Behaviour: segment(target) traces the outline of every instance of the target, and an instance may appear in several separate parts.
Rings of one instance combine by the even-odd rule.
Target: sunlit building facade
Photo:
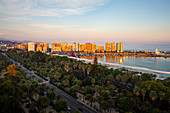
[[[51,46],[51,52],[60,52],[61,50],[61,43],[52,43]]]
[[[69,44],[65,43],[62,43],[62,51],[67,51],[67,45]]]
[[[96,52],[97,48],[97,44],[95,43],[93,43],[92,46],[92,51],[95,52]]]
[[[36,51],[38,51],[42,52],[42,48],[40,44],[36,44],[37,48],[36,46]]]
[[[92,50],[92,43],[86,43],[85,46],[85,51],[87,52],[91,52]]]
[[[33,42],[29,42],[28,45],[28,51],[35,51],[35,43]]]
[[[18,44],[17,47],[19,49],[27,50],[28,48],[28,44]]]
[[[116,50],[116,43],[113,42],[111,45],[112,45],[112,52],[115,52]]]
[[[121,51],[119,49],[119,43],[117,43],[117,52]]]
[[[68,45],[67,46],[67,51],[71,52],[72,50],[72,45],[70,44]]]
[[[85,45],[84,44],[80,44],[80,52],[83,52],[85,49]]]
[[[98,46],[98,50],[96,51],[100,52],[104,52],[104,46]]]
[[[120,42],[120,52],[123,52],[123,42]]]
[[[106,45],[106,52],[111,52],[111,43],[107,42]]]
[[[76,51],[79,52],[80,48],[80,43],[76,43]]]
[[[73,43],[72,46],[72,51],[76,51],[76,43]]]

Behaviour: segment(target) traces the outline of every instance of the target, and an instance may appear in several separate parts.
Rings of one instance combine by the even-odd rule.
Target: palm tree
[[[38,84],[44,83],[43,82],[43,80],[41,79],[39,79],[37,80]]]
[[[140,89],[141,88],[137,87],[136,88],[135,87],[133,91],[136,95],[137,97],[140,93]]]
[[[161,92],[159,93],[160,97],[160,101],[162,101],[164,99],[165,95],[165,93],[163,92]]]
[[[89,76],[91,69],[91,67],[88,67],[87,69],[87,73]]]
[[[31,75],[29,78],[32,80],[36,79],[35,78],[35,75]]]
[[[120,82],[122,77],[123,76],[119,75],[117,77],[116,75],[116,79],[119,83]]]
[[[154,90],[150,91],[149,96],[153,102],[154,101],[156,100],[158,96],[156,92],[157,91],[152,91]]]
[[[107,78],[110,82],[113,81],[114,78],[112,74],[109,74],[107,77]]]
[[[32,85],[30,81],[26,81],[25,84],[25,85],[27,89],[27,93],[29,96],[29,89],[31,86]]]
[[[146,94],[146,90],[145,89],[141,89],[141,93],[143,97],[143,101],[144,99]]]

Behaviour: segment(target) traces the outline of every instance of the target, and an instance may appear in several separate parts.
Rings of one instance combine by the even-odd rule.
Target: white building
[[[76,43],[73,43],[72,46],[72,51],[76,51]]]
[[[80,43],[76,43],[76,51],[80,51]]]
[[[35,51],[35,43],[33,42],[29,42],[28,45],[28,51]]]

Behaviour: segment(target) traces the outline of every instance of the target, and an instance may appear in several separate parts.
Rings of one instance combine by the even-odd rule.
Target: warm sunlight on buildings
[[[104,52],[104,46],[98,46],[98,50],[96,51],[100,52]]]
[[[111,45],[112,45],[112,52],[115,52],[116,50],[116,43],[113,42]]]
[[[111,43],[107,42],[106,45],[106,52],[111,52]]]
[[[119,52],[119,43],[117,43],[117,52]]]
[[[92,51],[95,52],[96,52],[97,48],[97,44],[95,43],[93,43],[92,46]]]
[[[86,43],[85,46],[85,51],[87,52],[91,52],[92,50],[92,43]]]
[[[38,51],[42,52],[42,48],[40,44],[37,44],[36,51]]]
[[[80,52],[83,52],[85,49],[85,45],[84,44],[80,44]]]
[[[120,52],[123,52],[123,42],[120,42]]]
[[[33,42],[29,42],[28,45],[28,51],[35,51],[35,43]]]

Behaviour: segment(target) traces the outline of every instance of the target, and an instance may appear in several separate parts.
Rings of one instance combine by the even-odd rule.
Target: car
[[[70,106],[67,106],[68,111],[72,110],[71,109]]]

